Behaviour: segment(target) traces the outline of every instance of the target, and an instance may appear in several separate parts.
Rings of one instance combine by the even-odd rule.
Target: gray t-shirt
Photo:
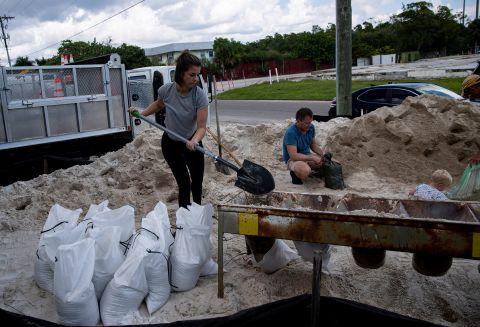
[[[162,99],[166,107],[165,110],[166,115],[165,120],[165,127],[188,139],[194,134],[197,128],[197,111],[201,108],[208,107],[208,98],[201,88],[197,86],[191,89],[189,93],[185,96],[180,95],[176,88],[175,83],[167,83],[159,88],[158,93],[158,97]],[[173,135],[168,134],[171,139],[181,141]]]

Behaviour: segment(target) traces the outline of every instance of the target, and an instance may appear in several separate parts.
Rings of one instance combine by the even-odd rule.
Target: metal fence
[[[73,65],[65,66],[0,67],[0,149],[39,143],[45,143],[58,140],[107,134],[127,130],[131,124],[127,114],[127,89],[124,65],[111,66],[107,65]]]

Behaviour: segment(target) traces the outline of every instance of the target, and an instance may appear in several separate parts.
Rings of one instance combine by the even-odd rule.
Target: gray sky
[[[6,32],[10,37],[7,41],[13,65],[17,56],[28,56],[31,60],[43,57],[48,58],[56,53],[61,41],[67,39],[74,41],[91,41],[95,38],[99,43],[111,39],[114,46],[123,43],[148,48],[170,43],[181,42],[212,41],[218,37],[231,38],[243,42],[255,41],[276,33],[285,34],[311,30],[313,25],[324,27],[335,22],[335,0],[185,0],[181,1],[163,0],[113,0],[107,1],[89,0],[0,0],[0,15],[14,16],[15,18],[7,22]],[[416,1],[380,0],[352,0],[352,26],[367,21],[375,23],[387,20],[389,16],[401,11],[402,3],[410,3]],[[431,0],[435,8],[439,5],[445,5],[457,12],[462,10],[463,0]],[[470,19],[474,19],[476,0],[466,0],[466,13]],[[0,65],[9,66],[3,41],[0,47]]]

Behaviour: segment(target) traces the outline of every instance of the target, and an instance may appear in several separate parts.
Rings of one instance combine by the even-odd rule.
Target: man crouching
[[[296,122],[287,128],[283,141],[283,159],[287,165],[291,175],[293,184],[303,184],[303,181],[306,180],[313,170],[320,171],[324,161],[324,156],[323,152],[315,140],[315,128],[312,123],[313,119],[313,113],[311,109],[307,108],[300,108],[296,113]]]

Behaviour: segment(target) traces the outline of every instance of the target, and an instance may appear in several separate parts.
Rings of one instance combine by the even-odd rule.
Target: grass
[[[336,94],[336,80],[315,80],[285,81],[275,82],[271,85],[267,82],[234,89],[220,93],[217,97],[222,100],[309,100],[330,101]],[[459,94],[461,93],[461,85],[464,78],[448,78],[444,79],[420,80],[407,80],[359,81],[352,81],[352,91],[371,85],[376,85],[385,84],[390,82],[394,83],[407,82],[423,82],[436,84]]]

